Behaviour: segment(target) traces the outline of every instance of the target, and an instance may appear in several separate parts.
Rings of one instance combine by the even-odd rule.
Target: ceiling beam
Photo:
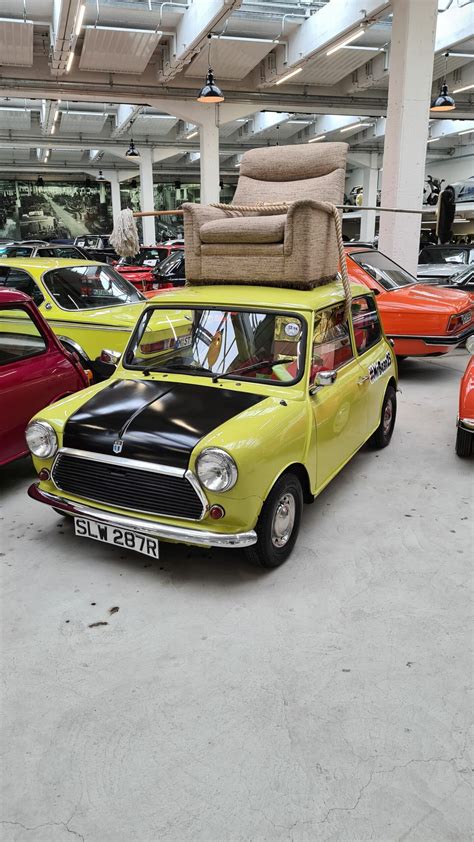
[[[452,3],[448,9],[444,12],[438,12],[436,32],[435,49],[435,53],[441,52],[449,49],[471,36],[473,32],[474,10],[472,3],[464,2],[463,6]]]
[[[168,82],[178,74],[206,44],[207,35],[215,28],[221,31],[226,20],[232,12],[240,7],[242,0],[202,0],[190,4],[179,22],[176,31],[176,35],[170,39],[170,47],[168,55],[164,60],[162,70],[158,72],[158,79],[163,82]]]

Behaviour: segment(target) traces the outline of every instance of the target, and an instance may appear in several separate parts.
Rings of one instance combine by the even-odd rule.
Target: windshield
[[[424,264],[439,263],[437,264],[448,263],[463,264],[468,262],[468,250],[465,248],[458,248],[452,247],[442,248],[438,247],[434,248],[425,247],[420,253],[419,262]]]
[[[300,379],[303,373],[306,326],[302,319],[292,314],[242,310],[205,309],[197,308],[175,309],[156,307],[147,309],[139,323],[124,356],[124,367],[153,371],[173,372],[181,374],[202,375],[212,378],[226,377],[238,379],[289,385]]]
[[[416,282],[414,277],[383,254],[375,250],[364,252],[354,252],[350,253],[350,258],[369,273],[374,279],[378,283],[387,291],[397,289],[401,287],[414,284]]]
[[[60,308],[67,310],[81,310],[94,308],[115,306],[140,302],[145,299],[138,290],[111,268],[101,265],[80,265],[58,268],[45,273],[43,279],[45,286]]]

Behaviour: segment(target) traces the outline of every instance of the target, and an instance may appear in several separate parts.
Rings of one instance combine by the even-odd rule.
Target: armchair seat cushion
[[[228,244],[283,243],[284,237],[286,214],[255,216],[244,217],[238,216],[206,222],[200,226],[199,235],[202,243],[213,244]]]

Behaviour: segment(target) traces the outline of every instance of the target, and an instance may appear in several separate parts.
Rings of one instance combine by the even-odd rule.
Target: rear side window
[[[44,338],[28,312],[25,308],[0,308],[0,366],[31,357],[41,353],[46,349],[46,343]]]
[[[30,296],[38,307],[44,301],[44,297],[41,292],[38,286],[27,272],[16,267],[0,266],[0,287],[5,287],[16,290]]]
[[[380,323],[375,303],[372,298],[364,296],[354,299],[352,303],[352,313],[355,341],[358,353],[362,354],[380,341],[382,335]]]
[[[312,362],[311,381],[319,371],[338,369],[352,358],[353,354],[349,329],[347,321],[344,317],[344,306],[339,306],[321,311],[315,313],[312,353]]]

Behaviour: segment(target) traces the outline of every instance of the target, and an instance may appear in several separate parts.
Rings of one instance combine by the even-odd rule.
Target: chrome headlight
[[[221,492],[229,490],[235,485],[238,475],[237,467],[232,457],[226,452],[218,448],[207,448],[199,456],[196,463],[196,467],[197,475],[202,485],[207,489],[211,491]]]
[[[27,426],[25,434],[26,439],[30,452],[35,456],[39,458],[48,458],[53,456],[56,452],[58,448],[57,434],[50,424],[44,421],[34,420]]]

